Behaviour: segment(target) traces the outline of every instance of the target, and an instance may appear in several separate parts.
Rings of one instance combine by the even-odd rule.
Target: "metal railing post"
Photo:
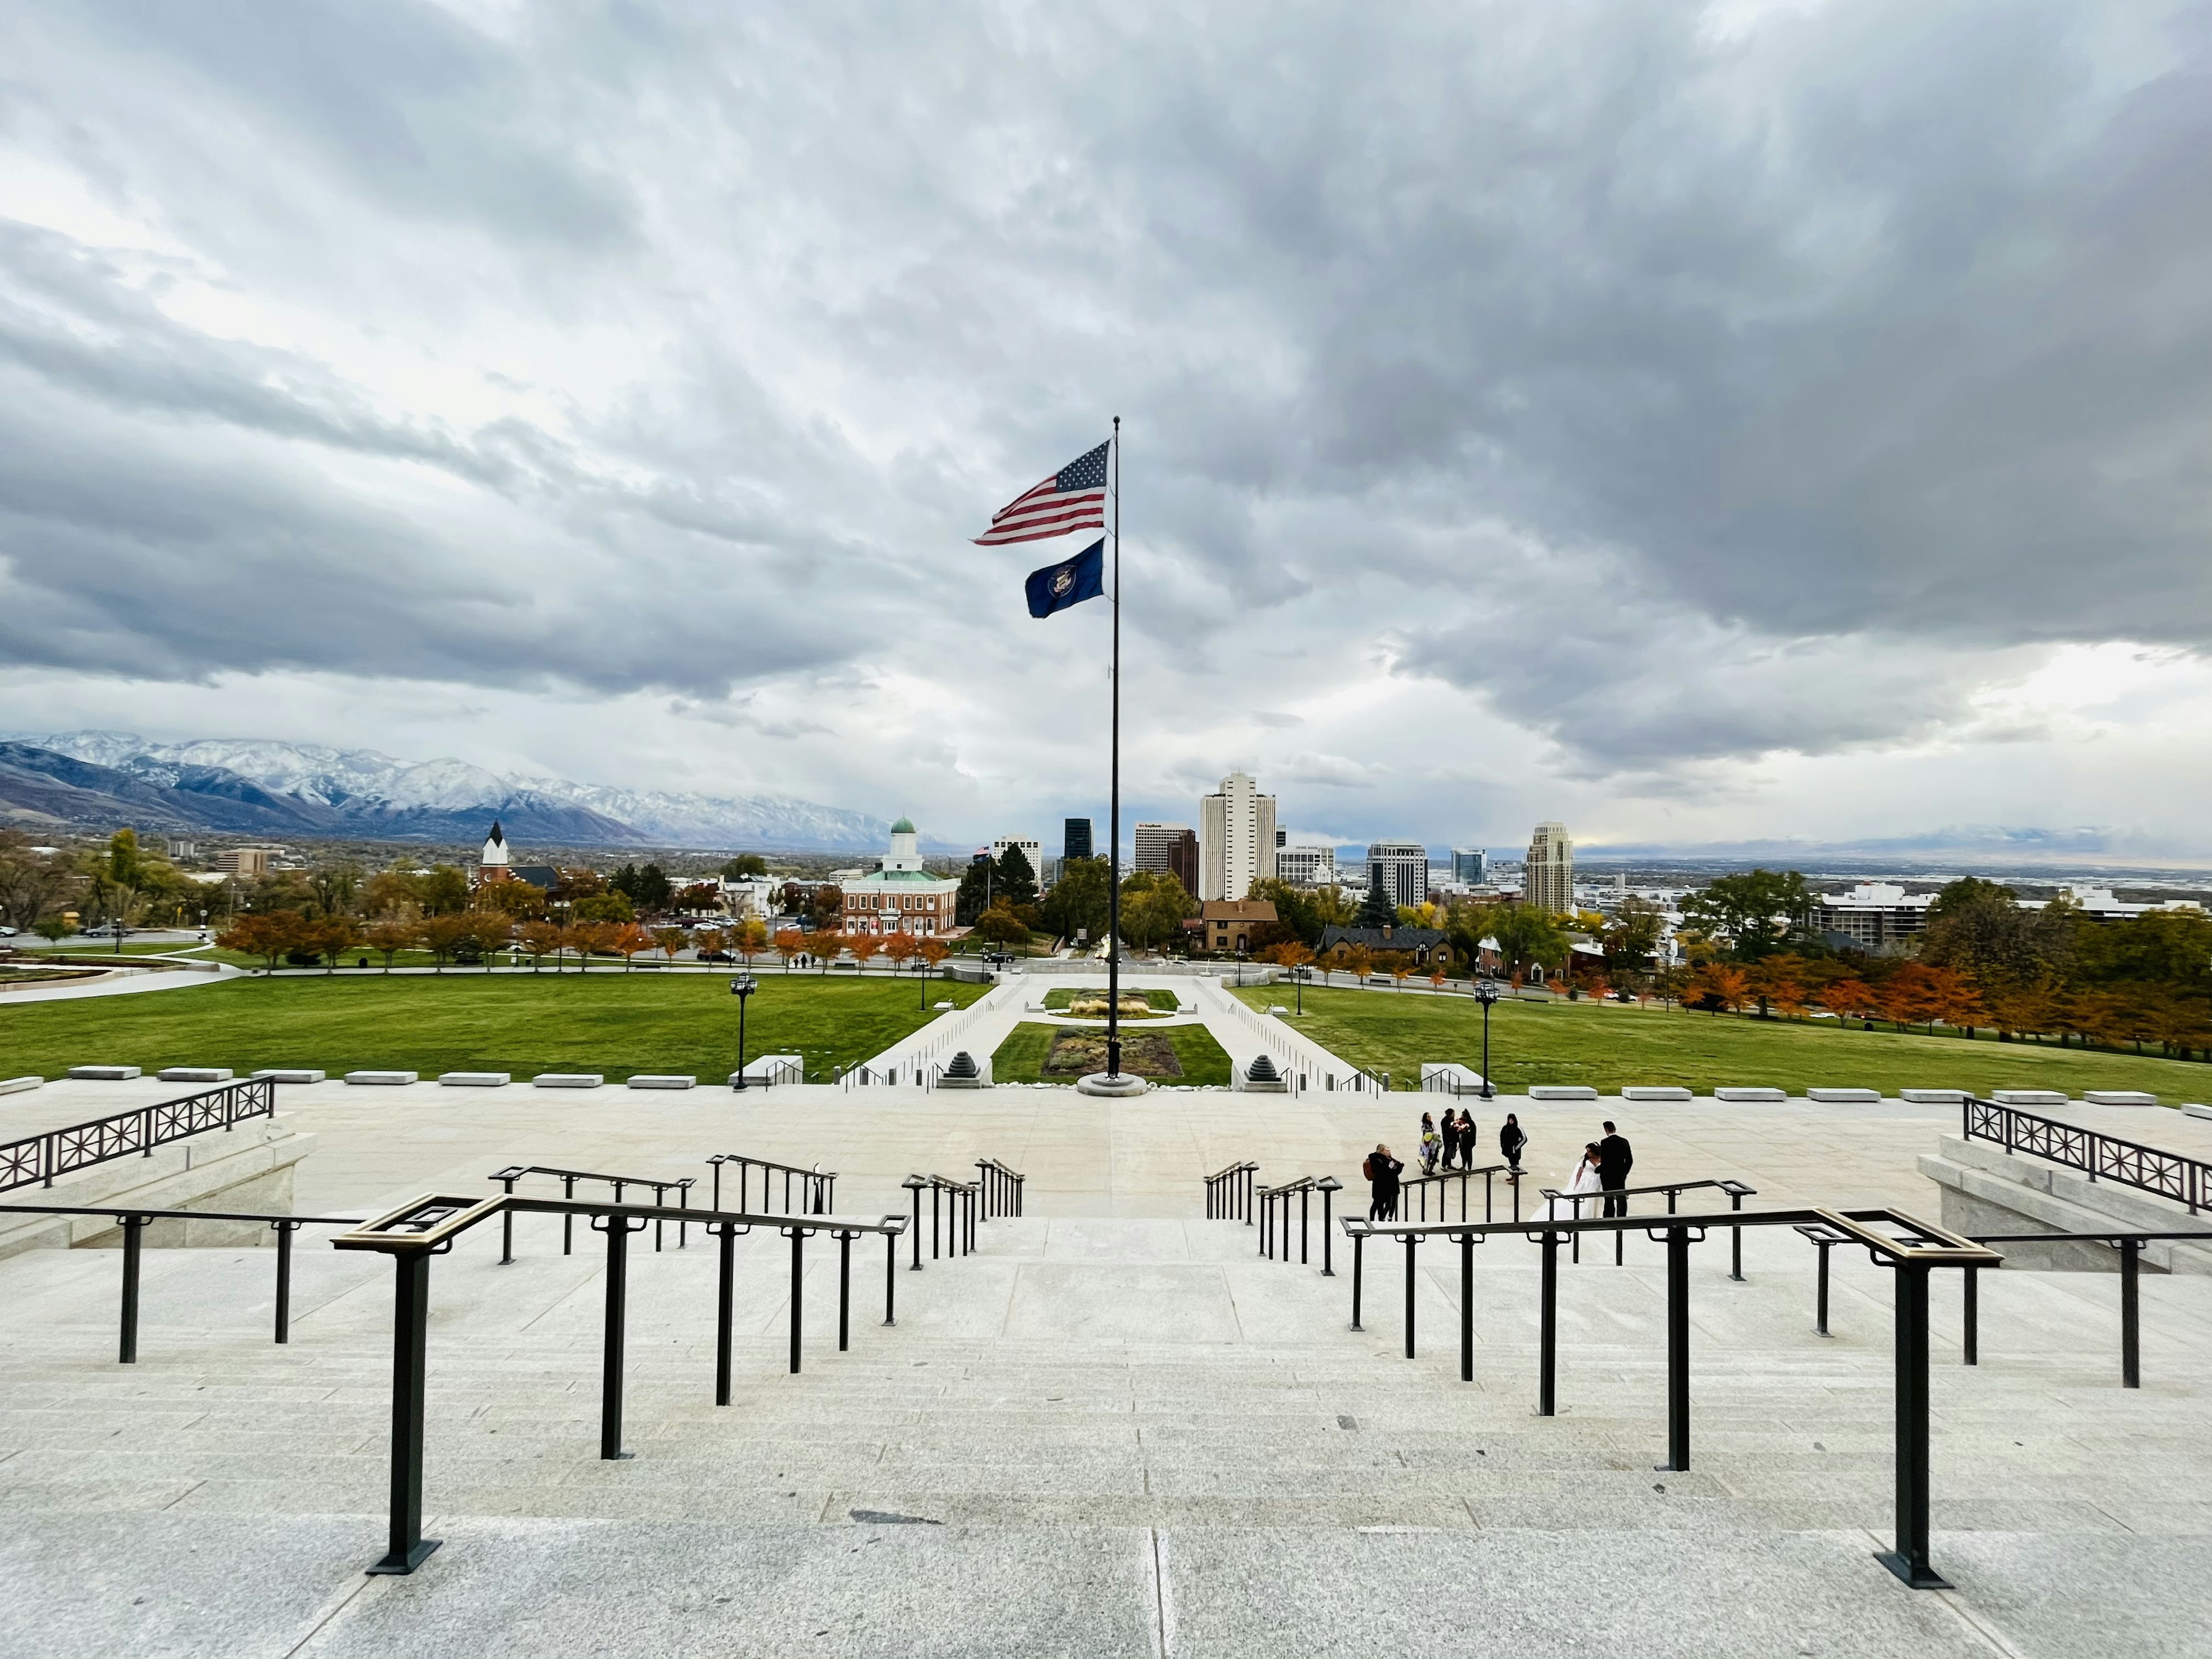
[[[1419,1236],[1408,1233],[1403,1238],[1406,1254],[1405,1272],[1405,1341],[1406,1357],[1410,1359],[1415,1357],[1415,1262],[1414,1252]]]
[[[919,1227],[922,1183],[918,1177],[910,1176],[904,1184],[908,1187],[912,1195],[912,1217],[911,1224],[912,1254],[911,1271],[921,1271],[921,1241]]]
[[[127,1215],[119,1218],[123,1232],[118,1358],[119,1364],[135,1364],[137,1355],[143,1231],[151,1219],[146,1216]]]
[[[796,1227],[789,1230],[792,1244],[792,1280],[790,1295],[789,1368],[792,1374],[798,1374],[801,1368],[803,1255],[806,1229]]]
[[[896,1233],[886,1232],[885,1237],[886,1245],[885,1318],[883,1323],[888,1327],[896,1325],[895,1310],[896,1273]]]
[[[1541,1237],[1540,1302],[1539,1415],[1549,1417],[1556,1413],[1556,1340],[1559,1235],[1547,1230]]]
[[[1968,1266],[1964,1268],[1962,1290],[1963,1364],[1968,1366],[1978,1366],[1978,1267]]]
[[[726,1407],[731,1401],[732,1375],[732,1354],[733,1330],[734,1259],[736,1223],[709,1224],[719,1240],[715,1404]]]
[[[1334,1177],[1328,1177],[1321,1185],[1324,1202],[1323,1244],[1324,1257],[1322,1276],[1333,1276],[1333,1198],[1336,1187],[1331,1184]]]
[[[941,1256],[941,1186],[933,1179],[931,1183],[932,1237],[931,1260],[939,1260]]]
[[[1302,1186],[1299,1194],[1301,1231],[1300,1265],[1310,1265],[1310,1187]]]
[[[850,1255],[854,1233],[841,1229],[836,1235],[840,1245],[838,1348],[841,1352],[849,1350]]]
[[[1674,1226],[1667,1234],[1668,1284],[1668,1462],[1661,1468],[1683,1473],[1690,1468],[1689,1285],[1687,1229]]]
[[[372,1575],[410,1574],[441,1541],[421,1537],[426,1380],[426,1352],[428,1251],[417,1249],[392,1253],[395,1272],[394,1359],[387,1553],[366,1571]]]
[[[1830,1255],[1832,1245],[1826,1240],[1816,1240],[1815,1243],[1817,1258],[1816,1279],[1816,1314],[1815,1334],[1824,1338],[1831,1336],[1829,1327],[1830,1291]],[[1969,1269],[1969,1284],[1972,1275]]]
[[[277,1260],[276,1263],[274,1320],[274,1342],[278,1345],[289,1345],[289,1310],[291,1279],[292,1235],[301,1224],[278,1221],[270,1224],[276,1237]]]
[[[1895,1264],[1896,1472],[1896,1547],[1893,1552],[1877,1553],[1877,1558],[1909,1586],[1927,1589],[1951,1588],[1929,1563],[1929,1422],[1928,1324],[1928,1267],[1923,1263],[1900,1261]]]
[[[2123,1386],[2130,1389],[2140,1388],[2139,1320],[2139,1273],[2142,1240],[2129,1237],[2121,1240],[2121,1339]]]
[[[1353,1233],[1354,1255],[1352,1271],[1352,1288],[1351,1330],[1357,1332],[1364,1330],[1361,1319],[1364,1231]]]
[[[621,1449],[626,1308],[627,1240],[630,1231],[628,1217],[617,1212],[606,1214],[607,1260],[603,1348],[602,1409],[600,1455],[603,1460],[619,1461],[629,1456]]]
[[[1462,1381],[1473,1382],[1474,1328],[1472,1305],[1474,1234],[1463,1233],[1459,1236],[1461,1277],[1461,1358]]]
[[[1731,1267],[1730,1279],[1741,1283],[1744,1279],[1741,1265],[1742,1228],[1739,1225],[1731,1228]],[[1740,1212],[1743,1194],[1740,1192],[1730,1192],[1731,1212]]]
[[[563,1242],[562,1253],[565,1257],[572,1253],[572,1232],[574,1216],[573,1212],[563,1215]],[[564,1176],[563,1180],[563,1200],[573,1201],[574,1194],[574,1176]]]
[[[502,1252],[500,1265],[510,1265],[514,1260],[512,1249],[514,1212],[510,1210],[502,1212],[501,1220]],[[492,1178],[500,1181],[505,1194],[510,1197],[514,1194],[515,1176],[496,1176]]]

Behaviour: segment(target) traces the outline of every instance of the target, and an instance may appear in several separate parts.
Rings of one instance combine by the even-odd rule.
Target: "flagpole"
[[[1119,1032],[1118,963],[1120,952],[1119,811],[1120,654],[1119,501],[1120,416],[1113,417],[1114,586],[1112,636],[1111,747],[1109,817],[1109,968],[1107,1073],[1115,1079],[1120,1077],[1121,1045]]]

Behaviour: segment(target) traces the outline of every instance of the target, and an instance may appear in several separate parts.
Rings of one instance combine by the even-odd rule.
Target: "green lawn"
[[[1065,1012],[1077,996],[1103,998],[1103,991],[1095,988],[1082,989],[1064,988],[1048,992],[1044,1003],[1046,1008]],[[1179,1006],[1176,993],[1172,989],[1152,988],[1140,993],[1149,1008],[1158,1012],[1173,1014]],[[1125,991],[1121,994],[1125,998],[1133,994]]]
[[[1628,1085],[1683,1085],[1702,1093],[1726,1085],[1781,1086],[1796,1095],[1812,1086],[1960,1088],[1985,1094],[1998,1088],[2131,1089],[2153,1092],[2166,1103],[2212,1098],[2212,1066],[2146,1056],[2037,1044],[1840,1029],[1834,1021],[1782,1021],[1586,1002],[1539,1003],[1499,1002],[1492,1016],[1492,1076],[1498,1088],[1517,1093],[1531,1084],[1588,1084],[1607,1094]],[[1389,992],[1307,988],[1304,1017],[1286,1021],[1349,1062],[1389,1073],[1395,1088],[1417,1088],[1422,1062],[1452,1061],[1481,1068],[1481,1012],[1472,1001]],[[1290,1005],[1284,988],[1268,987],[1233,992],[1255,1008]]]
[[[1053,1042],[1063,1030],[1075,1029],[1097,1035],[1087,1026],[1073,1028],[1037,1023],[1025,1023],[1017,1025],[992,1057],[992,1080],[1000,1083],[1047,1082],[1073,1084],[1074,1079],[1057,1074],[1046,1078],[1041,1071]],[[1228,1086],[1232,1068],[1227,1054],[1203,1026],[1176,1026],[1141,1034],[1148,1039],[1170,1042],[1183,1075],[1162,1080],[1189,1085]]]
[[[446,1070],[593,1072],[620,1079],[636,1072],[687,1073],[720,1079],[736,1067],[738,1008],[722,975],[597,972],[586,975],[318,976],[241,980],[171,991],[11,1006],[0,1002],[0,1076],[58,1075],[76,1063],[224,1066],[240,1073],[271,1066],[416,1070],[428,1077]],[[747,1054],[803,1053],[810,1079],[828,1080],[834,1067],[866,1060],[933,1017],[916,981],[763,974],[746,1013]],[[927,1000],[969,1004],[988,988],[931,981]]]

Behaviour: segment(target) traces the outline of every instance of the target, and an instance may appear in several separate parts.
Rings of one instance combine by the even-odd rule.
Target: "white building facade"
[[[1219,792],[1201,798],[1199,836],[1200,891],[1195,896],[1202,901],[1239,901],[1248,896],[1252,882],[1276,876],[1275,797],[1259,793],[1250,775],[1235,772],[1224,779]]]
[[[1379,878],[1382,890],[1390,896],[1393,905],[1412,908],[1427,902],[1429,889],[1429,862],[1425,847],[1417,842],[1385,842],[1370,844],[1368,848],[1368,881],[1371,887]]]
[[[890,851],[878,870],[844,883],[842,925],[845,933],[883,935],[904,934],[926,937],[945,933],[955,927],[954,904],[959,884],[957,879],[933,875],[926,870],[918,852],[918,836],[912,821],[902,817],[892,825]]]
[[[1524,873],[1525,902],[1555,913],[1566,914],[1574,909],[1573,846],[1564,823],[1547,822],[1537,825],[1531,838]]]
[[[1317,888],[1335,884],[1339,880],[1334,847],[1288,844],[1276,849],[1276,878],[1300,887]]]

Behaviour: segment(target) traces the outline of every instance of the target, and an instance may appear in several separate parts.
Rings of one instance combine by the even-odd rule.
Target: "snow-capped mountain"
[[[48,735],[18,734],[6,742],[8,778],[0,778],[0,811],[12,805],[16,817],[76,819],[121,809],[173,827],[440,840],[473,839],[497,815],[513,839],[574,845],[656,845],[807,850],[876,849],[886,844],[887,821],[781,796],[716,798],[680,793],[627,791],[550,777],[507,778],[453,757],[413,763],[368,750],[254,739],[204,739],[161,744],[129,733],[88,731]]]

